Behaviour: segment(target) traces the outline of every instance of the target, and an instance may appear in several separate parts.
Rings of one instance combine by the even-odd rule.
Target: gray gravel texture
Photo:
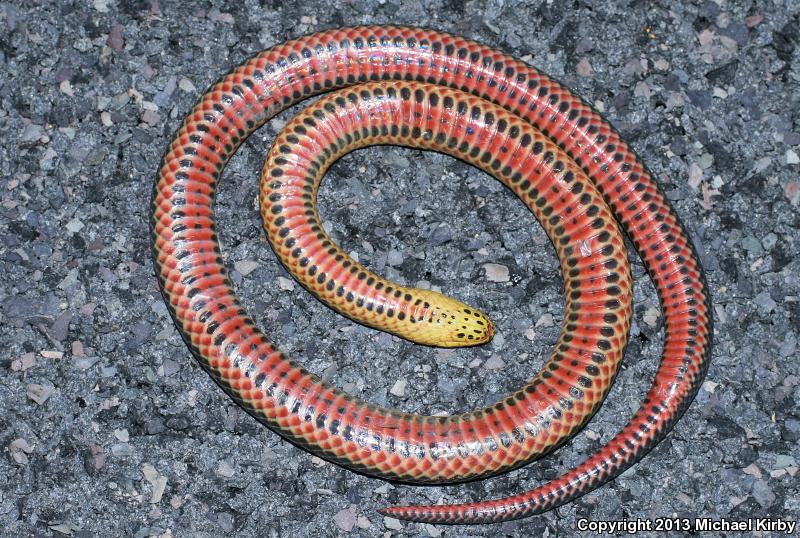
[[[742,519],[753,516],[798,518],[800,298],[800,209],[800,5],[797,1],[613,2],[432,1],[367,0],[200,2],[198,8],[167,0],[0,3],[0,171],[1,349],[0,406],[0,534],[8,536],[337,536],[572,536],[578,518],[608,519],[680,516]],[[558,78],[601,110],[649,164],[695,238],[712,287],[716,328],[713,364],[698,398],[670,436],[641,463],[612,483],[546,515],[492,527],[454,528],[401,523],[378,516],[375,508],[394,503],[480,500],[515,493],[553,478],[584,459],[622,427],[638,405],[657,366],[663,334],[656,294],[634,253],[635,319],[625,363],[607,402],[587,428],[555,455],[498,478],[452,487],[400,486],[358,475],[307,455],[258,424],[230,401],[195,363],[167,315],[153,275],[147,223],[154,174],[169,137],[205,87],[249,55],[294,36],[336,26],[387,22],[427,26],[466,35],[522,58]],[[379,404],[425,413],[460,411],[490,403],[523,383],[542,363],[556,338],[563,313],[560,276],[552,247],[525,207],[489,176],[447,156],[398,148],[370,148],[345,157],[329,172],[320,196],[323,217],[334,238],[374,270],[405,283],[426,282],[489,312],[500,332],[491,344],[479,349],[446,351],[419,347],[342,319],[288,280],[265,241],[256,208],[257,178],[265,152],[289,113],[283,113],[245,143],[226,171],[217,205],[225,258],[242,299],[259,324],[291,355],[338,386]],[[502,268],[487,278],[486,263]]]

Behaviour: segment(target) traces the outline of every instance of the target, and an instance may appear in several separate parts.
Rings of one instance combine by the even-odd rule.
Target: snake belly
[[[455,36],[428,30],[392,27],[359,27],[326,31],[281,44],[250,59],[214,84],[189,114],[167,150],[154,187],[151,224],[156,271],[167,305],[184,339],[207,372],[248,412],[288,439],[320,455],[361,472],[415,482],[447,482],[501,472],[524,462],[523,450],[507,451],[535,442],[524,429],[516,433],[506,428],[522,410],[516,405],[477,411],[457,418],[459,434],[478,438],[472,446],[464,445],[462,469],[448,466],[441,454],[459,454],[459,446],[448,439],[452,419],[419,417],[379,408],[350,397],[326,385],[278,351],[255,326],[238,301],[226,274],[214,228],[213,198],[222,169],[243,139],[276,113],[306,97],[339,87],[380,80],[414,80],[455,88],[493,102],[535,126],[566,152],[594,184],[635,246],[655,284],[664,312],[666,340],[660,366],[647,396],[627,426],[605,446],[575,469],[529,492],[503,499],[451,506],[388,508],[385,513],[401,518],[442,523],[476,523],[509,520],[546,511],[588,492],[628,469],[665,436],[692,400],[708,367],[712,333],[708,290],[697,255],[683,226],[647,170],[612,127],[590,107],[558,83],[533,68],[491,48]],[[561,384],[581,389],[579,377],[560,367],[541,390]],[[593,342],[605,356],[623,353],[603,337]],[[312,402],[320,401],[336,415],[322,419]],[[546,408],[552,420],[565,409],[559,400]],[[570,334],[566,318],[561,337]],[[572,406],[582,404],[581,398],[572,398]],[[546,423],[529,421],[540,430]]]

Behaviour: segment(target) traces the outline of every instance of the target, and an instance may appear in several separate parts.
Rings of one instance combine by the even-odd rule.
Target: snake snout
[[[495,328],[493,322],[489,319],[487,317],[487,326],[484,333],[484,341],[488,342],[492,339],[495,333]]]
[[[494,324],[486,315],[479,311],[467,308],[464,308],[458,315],[456,321],[458,327],[456,336],[458,340],[462,340],[462,345],[470,346],[483,344],[491,340],[495,332]]]

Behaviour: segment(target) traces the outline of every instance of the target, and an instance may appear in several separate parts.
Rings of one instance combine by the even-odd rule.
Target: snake
[[[579,466],[530,491],[499,499],[454,505],[388,507],[379,511],[390,517],[428,523],[471,524],[507,521],[549,511],[600,487],[639,461],[668,434],[697,394],[709,366],[713,333],[709,290],[697,252],[683,224],[650,172],[612,126],[588,104],[546,74],[493,48],[448,33],[411,27],[369,26],[327,30],[279,44],[250,58],[214,83],[200,98],[168,145],[154,183],[150,220],[155,273],[174,325],[201,366],[236,403],[263,424],[303,449],[355,471],[377,477],[415,484],[456,483],[506,472],[554,450],[582,428],[603,401],[624,353],[630,321],[630,272],[618,228],[626,233],[654,283],[663,312],[665,340],[660,363],[646,396],[625,427]],[[477,165],[505,184],[534,212],[556,248],[565,282],[566,303],[561,335],[543,370],[513,394],[486,408],[447,417],[420,416],[375,406],[331,386],[282,353],[257,326],[238,299],[224,263],[216,229],[214,201],[223,169],[240,144],[266,121],[297,102],[317,94],[327,94],[281,130],[262,172],[260,203],[269,240],[279,258],[306,288],[344,315],[428,345],[475,345],[490,339],[495,328],[484,314],[456,300],[385,281],[345,255],[322,230],[316,210],[316,190],[325,171],[339,156],[360,146],[391,143],[440,151]]]
[[[264,165],[259,199],[268,240],[284,266],[314,295],[348,317],[416,342],[445,347],[486,342],[494,330],[482,312],[430,290],[403,287],[377,276],[336,247],[321,225],[315,202],[318,187],[327,168],[343,154],[357,148],[382,143],[437,150],[486,169],[517,194],[534,213],[557,248],[565,280],[567,323],[546,367],[524,387],[488,408],[450,417],[405,416],[389,410],[371,409],[358,430],[378,452],[355,458],[326,438],[322,448],[366,473],[418,483],[444,483],[499,473],[549,452],[578,429],[595,410],[608,389],[622,357],[631,317],[632,286],[623,238],[608,207],[585,174],[545,136],[517,116],[489,102],[458,90],[416,82],[370,83],[328,94],[298,115],[279,133]],[[319,395],[308,392],[303,400],[330,435],[340,433],[328,423],[366,414],[363,409],[336,408],[334,394]]]

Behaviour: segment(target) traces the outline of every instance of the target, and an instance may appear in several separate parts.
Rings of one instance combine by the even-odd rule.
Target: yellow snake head
[[[429,308],[420,310],[416,316],[418,321],[415,325],[413,334],[409,339],[422,344],[440,347],[455,347],[476,346],[490,341],[494,334],[494,326],[491,320],[482,312],[459,301],[429,290],[414,290],[418,292],[425,291],[428,296],[424,304],[428,304]]]

